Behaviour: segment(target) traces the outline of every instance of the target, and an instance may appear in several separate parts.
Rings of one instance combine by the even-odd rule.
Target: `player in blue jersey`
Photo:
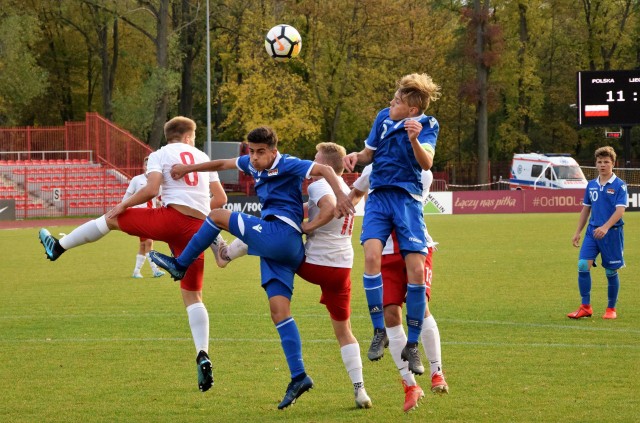
[[[617,270],[625,266],[623,255],[624,238],[623,229],[624,223],[622,217],[628,204],[627,187],[624,181],[617,177],[613,172],[613,168],[616,161],[616,154],[613,148],[608,145],[597,149],[595,153],[596,165],[599,176],[587,184],[583,204],[583,208],[580,214],[577,229],[573,237],[572,242],[575,247],[579,247],[582,230],[588,222],[584,241],[580,249],[578,265],[578,284],[582,302],[579,308],[574,312],[567,314],[569,318],[575,319],[592,316],[593,312],[590,299],[591,283],[591,276],[590,271],[599,253],[608,281],[608,303],[603,319],[614,319],[618,316],[615,309],[620,284]]]
[[[222,230],[226,230],[247,244],[249,254],[260,256],[261,277],[262,285],[268,296],[272,320],[279,334],[292,379],[278,408],[282,409],[292,404],[301,395],[313,387],[313,380],[306,374],[302,356],[301,340],[298,329],[290,311],[290,303],[293,291],[294,274],[304,258],[304,249],[301,227],[303,219],[302,180],[311,176],[324,177],[336,196],[336,216],[353,214],[354,209],[348,197],[342,190],[339,178],[331,167],[279,153],[277,149],[277,134],[269,127],[258,127],[247,135],[249,154],[232,159],[215,160],[202,164],[173,166],[172,178],[179,179],[190,173],[207,169],[227,170],[238,168],[255,179],[255,189],[262,207],[260,218],[242,213],[221,209],[213,210],[178,258],[173,258],[154,252],[150,252],[153,262],[168,270],[174,279],[181,279],[188,266],[206,249],[210,246]]]
[[[412,74],[402,77],[397,83],[397,88],[389,107],[378,113],[362,151],[347,155],[344,160],[346,169],[352,171],[356,164],[365,165],[372,163],[373,169],[370,178],[370,193],[365,208],[361,238],[365,254],[364,287],[374,327],[374,343],[377,337],[386,337],[383,313],[383,282],[381,272],[382,249],[394,228],[398,238],[399,248],[405,260],[407,271],[406,317],[408,329],[407,343],[401,354],[402,359],[408,362],[409,371],[421,375],[424,371],[417,346],[426,310],[425,261],[428,249],[421,201],[423,189],[421,179],[421,170],[428,170],[432,167],[439,127],[436,118],[423,114],[431,102],[440,97],[440,88],[428,74]]]

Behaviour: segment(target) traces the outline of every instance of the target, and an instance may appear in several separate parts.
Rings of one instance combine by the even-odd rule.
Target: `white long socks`
[[[149,263],[151,268],[155,275],[159,270],[157,266],[151,259],[148,252],[145,256]],[[141,266],[142,268],[142,265]]]
[[[386,330],[389,340],[389,350],[396,365],[402,377],[408,386],[412,386],[416,385],[415,377],[408,368],[408,362],[401,359],[401,353],[407,342],[407,338],[402,324],[394,327],[387,327]]]
[[[358,343],[353,343],[341,347],[341,354],[343,362],[351,380],[353,384],[359,383],[363,383],[363,370],[362,360],[360,354],[360,348]]]
[[[90,221],[76,228],[70,233],[59,240],[60,245],[66,250],[88,243],[97,241],[110,232],[110,230],[107,225],[105,215]]]
[[[138,254],[136,256],[136,264],[134,270],[134,274],[140,272],[142,267],[144,263],[146,258],[144,255]]]
[[[441,371],[442,367],[441,356],[441,346],[438,326],[432,314],[429,317],[424,319],[421,335],[421,341],[426,355],[430,364],[430,374]]]
[[[186,308],[189,320],[189,324],[191,329],[192,335],[197,353],[202,350],[208,353],[209,339],[209,319],[207,310],[204,304],[200,302],[201,303],[194,303]]]
[[[240,238],[235,238],[227,248],[227,254],[229,259],[233,260],[242,256],[246,255],[248,252],[248,245],[244,243]]]

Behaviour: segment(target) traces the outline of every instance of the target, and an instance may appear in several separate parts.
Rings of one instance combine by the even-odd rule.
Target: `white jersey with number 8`
[[[210,196],[209,183],[219,181],[218,172],[192,172],[177,180],[173,180],[170,174],[172,166],[176,164],[197,164],[210,161],[209,157],[203,152],[187,144],[179,142],[169,144],[154,152],[149,156],[147,167],[147,175],[153,172],[161,172],[163,176],[162,189],[162,202],[164,206],[171,204],[184,205],[201,212],[207,216],[210,212]]]

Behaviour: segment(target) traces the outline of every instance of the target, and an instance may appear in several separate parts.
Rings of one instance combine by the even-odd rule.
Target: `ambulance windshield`
[[[585,176],[579,166],[554,166],[554,170],[558,179],[573,180],[584,180]]]

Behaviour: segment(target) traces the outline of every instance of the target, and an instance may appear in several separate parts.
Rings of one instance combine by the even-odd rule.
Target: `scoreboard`
[[[640,124],[640,70],[616,70],[614,71],[581,71],[577,73],[577,98],[578,120],[579,126],[631,126]]]

